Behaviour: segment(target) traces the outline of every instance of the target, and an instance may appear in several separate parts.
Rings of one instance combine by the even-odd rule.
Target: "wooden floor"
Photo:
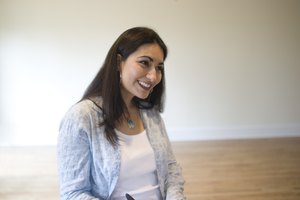
[[[300,138],[283,138],[277,139],[239,140],[215,141],[181,142],[172,143],[178,160],[182,166],[186,181],[186,185],[185,189],[188,199],[193,200],[300,200]],[[0,200],[52,200],[59,199],[58,194],[58,184],[55,147],[0,147]]]

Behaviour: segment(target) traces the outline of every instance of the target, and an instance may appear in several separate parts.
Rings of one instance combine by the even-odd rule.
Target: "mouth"
[[[138,81],[139,84],[142,88],[146,90],[150,90],[152,86],[152,84],[144,82],[145,81]]]

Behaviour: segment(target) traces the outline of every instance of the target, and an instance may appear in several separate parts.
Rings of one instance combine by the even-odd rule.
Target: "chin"
[[[148,98],[149,94],[150,93],[143,95],[137,95],[135,96],[141,99],[145,99]]]

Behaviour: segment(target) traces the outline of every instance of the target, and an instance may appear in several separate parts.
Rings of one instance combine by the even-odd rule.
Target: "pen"
[[[132,196],[127,193],[126,192],[125,196],[127,200],[135,200]]]

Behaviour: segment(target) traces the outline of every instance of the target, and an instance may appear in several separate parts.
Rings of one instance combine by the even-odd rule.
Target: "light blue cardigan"
[[[99,125],[102,120],[102,111],[97,105],[101,106],[102,102],[101,98],[95,98],[92,100],[84,100],[74,105],[66,114],[61,123],[58,139],[58,160],[60,184],[60,195],[62,200],[72,199],[81,200],[104,200],[109,199],[114,189],[118,179],[120,170],[121,153],[119,147],[113,147],[108,141],[103,133],[104,128]],[[182,176],[181,168],[176,161],[167,135],[163,121],[158,111],[151,109],[147,110],[143,108],[140,112],[149,140],[154,152],[160,189],[163,199],[172,200],[179,200],[186,199],[183,193],[184,180]]]

